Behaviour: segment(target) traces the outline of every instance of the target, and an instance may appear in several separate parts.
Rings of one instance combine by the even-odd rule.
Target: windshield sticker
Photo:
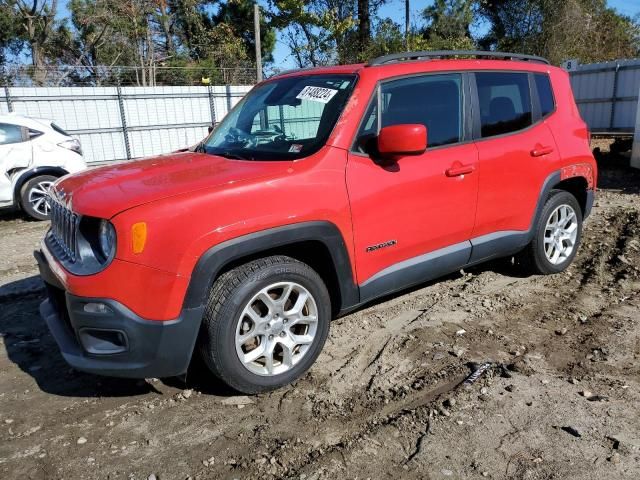
[[[289,149],[289,153],[300,153],[303,147],[303,145],[301,144],[292,144]]]
[[[297,99],[314,101],[326,104],[331,100],[338,91],[338,90],[328,88],[313,86],[305,86],[301,91],[296,97]]]

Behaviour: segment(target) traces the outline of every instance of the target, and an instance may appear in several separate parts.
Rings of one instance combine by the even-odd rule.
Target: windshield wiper
[[[231,152],[229,151],[222,151],[224,152],[220,152],[212,153],[212,154],[224,157],[229,159],[244,160],[252,160],[252,158],[248,158]]]

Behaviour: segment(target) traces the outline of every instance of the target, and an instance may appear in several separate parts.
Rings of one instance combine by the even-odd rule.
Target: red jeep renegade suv
[[[592,208],[597,171],[588,143],[588,131],[577,110],[567,74],[540,58],[514,54],[457,51],[406,53],[381,57],[366,64],[318,68],[281,74],[255,86],[202,143],[190,151],[95,169],[63,178],[51,189],[52,225],[36,255],[49,296],[40,309],[67,362],[78,370],[122,377],[166,377],[185,373],[195,351],[202,356],[215,375],[239,391],[253,393],[276,388],[299,378],[316,360],[328,335],[330,320],[374,299],[493,258],[515,255],[535,274],[560,273],[570,264],[580,243],[582,223]]]

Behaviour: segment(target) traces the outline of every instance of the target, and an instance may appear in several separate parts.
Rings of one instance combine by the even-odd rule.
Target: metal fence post
[[[231,110],[232,106],[231,95],[231,87],[228,83],[226,86],[226,91],[227,109],[227,113]]]
[[[5,84],[4,88],[5,98],[9,112],[13,112],[14,111],[9,86]]]
[[[609,125],[609,129],[612,130],[614,126],[616,108],[617,94],[617,90],[618,76],[620,65],[616,61],[616,66],[614,71],[613,86],[612,97],[612,101],[610,113]]]
[[[634,168],[640,169],[640,92],[639,94],[639,98],[636,104],[636,117],[633,140],[631,157],[630,162],[630,166]]]
[[[212,125],[215,125],[216,121],[215,107],[214,100],[213,89],[211,85],[207,85],[209,104],[210,108],[211,122]]]
[[[118,101],[121,120],[122,130],[124,141],[127,160],[131,160],[131,155],[127,124],[124,105],[124,101],[121,90],[121,86],[118,84],[116,88],[117,92]]]

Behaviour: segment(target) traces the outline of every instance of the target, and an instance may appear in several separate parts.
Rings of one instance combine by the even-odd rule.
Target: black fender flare
[[[495,232],[471,239],[472,251],[468,265],[472,265],[484,262],[493,258],[515,254],[525,248],[532,240],[543,209],[550,192],[562,182],[561,170],[553,172],[547,176],[542,185],[531,221],[527,230],[523,231],[501,231]],[[592,190],[588,190],[584,214],[583,219],[588,216],[592,207],[594,198]]]
[[[225,266],[244,257],[252,256],[272,249],[309,241],[321,242],[327,249],[330,254],[338,282],[341,299],[340,312],[359,303],[359,291],[352,274],[352,268],[346,245],[340,231],[335,224],[327,221],[312,221],[292,224],[260,231],[234,238],[211,247],[199,258],[193,270],[184,301],[183,309],[196,308],[205,304],[211,287],[213,283]]]
[[[537,224],[543,208],[551,190],[555,188],[562,183],[564,179],[562,177],[561,171],[555,171],[546,178],[541,189],[534,217],[529,229],[530,234],[530,238],[533,238],[534,229]],[[587,218],[590,214],[594,203],[594,189],[587,187],[586,196],[583,214],[583,220]],[[582,176],[572,177],[570,178],[581,178],[588,184],[588,180]]]
[[[14,188],[14,199],[16,204],[20,205],[20,197],[21,191],[25,183],[26,183],[31,179],[37,176],[44,175],[51,175],[59,178],[70,173],[61,167],[49,166],[40,166],[32,169],[28,169],[20,173]]]

